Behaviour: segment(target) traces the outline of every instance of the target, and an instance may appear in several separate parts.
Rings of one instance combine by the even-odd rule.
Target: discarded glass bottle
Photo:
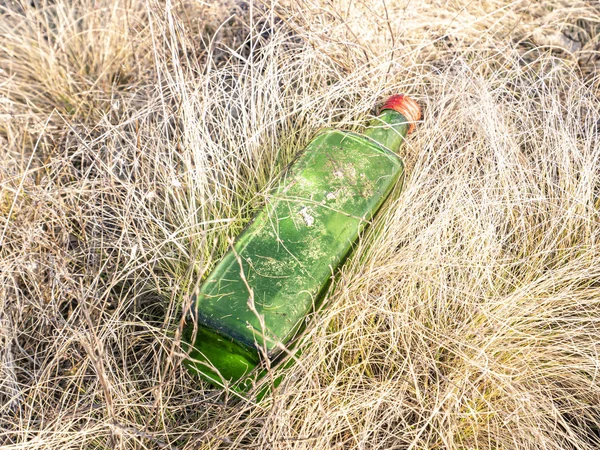
[[[241,390],[247,389],[252,383],[242,381],[249,373],[258,374],[266,359],[276,358],[282,347],[288,345],[301,329],[306,317],[316,308],[337,267],[342,263],[363,230],[396,184],[404,179],[404,164],[396,153],[421,116],[418,104],[407,96],[397,95],[387,101],[378,117],[373,119],[363,135],[345,131],[329,130],[318,134],[282,176],[273,190],[267,194],[265,206],[241,234],[202,284],[185,325],[183,337],[188,346],[187,368],[214,385],[232,385]]]

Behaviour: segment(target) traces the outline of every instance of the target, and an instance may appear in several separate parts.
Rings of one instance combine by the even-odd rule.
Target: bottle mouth
[[[391,96],[382,107],[382,110],[387,109],[393,110],[403,115],[409,122],[409,127],[408,134],[412,133],[415,128],[415,123],[421,119],[422,115],[421,110],[417,102],[408,96],[403,94]]]

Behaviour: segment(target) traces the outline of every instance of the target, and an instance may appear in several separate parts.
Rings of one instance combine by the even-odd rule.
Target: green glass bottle
[[[336,269],[350,252],[359,235],[397,183],[404,179],[404,164],[396,153],[420,116],[419,106],[407,96],[397,95],[387,101],[378,117],[373,119],[363,135],[339,130],[328,130],[317,135],[281,177],[274,188],[266,196],[265,205],[203,282],[186,321],[183,338],[188,354],[185,364],[188,369],[216,386],[231,385],[242,391],[251,385],[249,374],[260,375],[266,359],[274,360],[282,346],[288,346],[302,327],[306,318],[318,305]]]

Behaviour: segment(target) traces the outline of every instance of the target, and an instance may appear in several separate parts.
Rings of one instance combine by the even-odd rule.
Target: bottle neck
[[[371,121],[363,134],[372,139],[393,152],[397,152],[400,148],[406,137],[410,127],[408,121],[405,116],[391,109],[384,109],[379,115]]]

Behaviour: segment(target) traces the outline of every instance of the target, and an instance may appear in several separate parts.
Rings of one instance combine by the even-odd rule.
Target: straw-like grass
[[[288,448],[327,449],[596,449],[600,444],[600,158],[598,80],[596,73],[600,10],[592,1],[400,1],[302,0],[198,2],[38,0],[0,3],[0,443],[5,449]],[[319,128],[334,126],[358,131],[387,95],[403,91],[423,105],[424,118],[402,151],[408,171],[404,192],[394,194],[342,270],[323,309],[305,335],[306,348],[274,394],[257,405],[193,379],[182,367],[177,328],[198,279],[211,268],[262,202],[261,193]]]

